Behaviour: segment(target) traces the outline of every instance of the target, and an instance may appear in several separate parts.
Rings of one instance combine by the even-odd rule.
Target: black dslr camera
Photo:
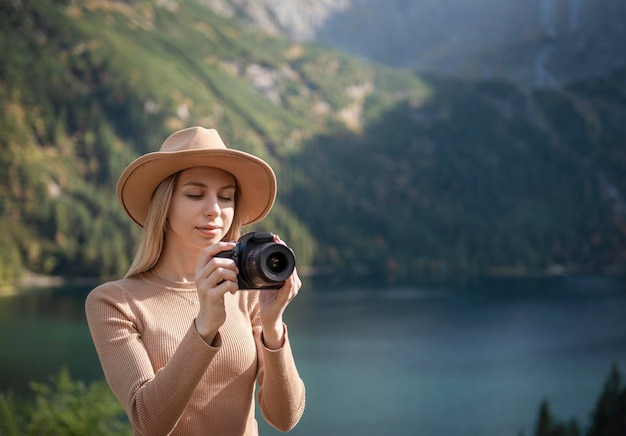
[[[295,267],[295,256],[292,250],[285,245],[274,242],[274,234],[269,232],[251,232],[242,236],[232,250],[219,253],[215,257],[228,258],[233,260],[240,272],[237,277],[239,289],[278,289],[282,287],[285,281],[292,273]]]

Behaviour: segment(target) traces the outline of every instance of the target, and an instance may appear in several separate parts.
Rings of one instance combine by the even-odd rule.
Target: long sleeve
[[[259,406],[263,415],[267,422],[277,429],[284,432],[292,429],[302,417],[305,407],[306,392],[304,383],[299,375],[292,352],[286,325],[283,325],[285,336],[284,346],[277,350],[269,350],[263,343],[262,330],[258,316],[258,306],[253,320],[255,341],[257,345],[259,360],[259,369],[257,379],[260,387],[257,394]]]
[[[86,302],[86,312],[90,330],[106,377],[112,390],[124,407],[137,434],[168,434],[175,428],[196,388],[218,350],[207,345],[198,334],[193,323],[187,323],[187,332],[166,365],[156,372],[139,330],[145,320],[137,319],[130,307],[124,291],[114,286],[103,286],[91,293]]]
[[[287,334],[285,329],[285,344],[278,350],[270,350],[261,344],[261,352],[259,357],[262,362],[258,376],[259,387],[258,400],[261,411],[268,423],[283,432],[291,430],[299,421],[305,409],[305,386],[297,371]]]

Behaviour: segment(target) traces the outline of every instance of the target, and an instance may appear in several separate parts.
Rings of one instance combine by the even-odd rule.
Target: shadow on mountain
[[[321,243],[316,262],[319,274],[339,280],[360,278],[377,283],[463,282],[474,277],[489,275],[538,276],[589,273],[611,274],[625,272],[626,210],[623,194],[626,189],[626,125],[623,113],[626,105],[625,71],[606,80],[583,81],[562,91],[523,92],[514,86],[499,82],[463,82],[431,78],[426,80],[433,91],[431,99],[401,103],[361,132],[345,132],[337,135],[317,137],[287,164],[298,174],[285,200]]]

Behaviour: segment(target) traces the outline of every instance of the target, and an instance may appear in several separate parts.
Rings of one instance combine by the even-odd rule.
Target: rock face
[[[230,17],[236,16],[243,21],[268,33],[276,35],[282,35],[300,41],[314,41],[318,36],[318,32],[332,16],[350,8],[354,0],[216,0],[198,0],[211,7],[217,13]]]
[[[466,78],[494,77],[507,79],[524,86],[537,87],[557,87],[567,82],[587,77],[602,76],[626,64],[626,0],[540,0],[530,1],[506,0],[201,0],[223,13],[234,16],[274,34],[280,34],[298,40],[320,42],[386,64]]]

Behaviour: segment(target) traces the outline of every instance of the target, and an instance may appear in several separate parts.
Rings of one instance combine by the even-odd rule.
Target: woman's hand
[[[283,313],[287,306],[297,295],[302,285],[302,283],[295,267],[293,273],[285,281],[284,285],[279,290],[264,290],[260,291],[260,301],[261,305],[260,314],[261,322],[263,330],[263,339],[266,347],[270,349],[278,349],[282,347],[284,343]],[[278,236],[274,236],[275,243],[283,243]]]
[[[199,258],[195,272],[195,279],[199,300],[199,313],[195,321],[196,329],[208,344],[213,344],[218,330],[225,321],[226,317],[224,295],[229,292],[233,294],[239,289],[237,279],[238,271],[234,261],[228,258],[215,257],[219,252],[231,250],[235,247],[235,242],[219,242],[203,250]]]

